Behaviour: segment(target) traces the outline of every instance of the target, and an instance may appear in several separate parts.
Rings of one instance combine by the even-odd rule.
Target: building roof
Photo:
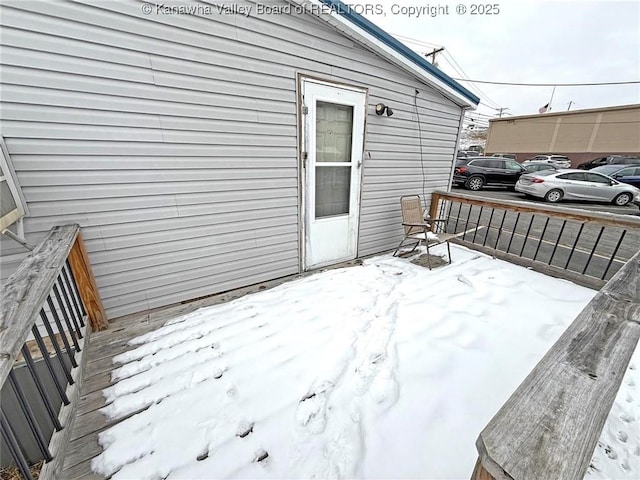
[[[540,113],[525,115],[511,116],[507,116],[499,118],[493,118],[488,121],[493,122],[507,122],[516,120],[537,119],[552,117],[561,117],[584,114],[611,112],[636,109],[640,109],[640,104],[632,104],[628,105],[613,106],[576,110],[552,112],[540,114]]]
[[[478,97],[430,63],[424,58],[367,19],[339,0],[288,0],[299,5],[308,5],[310,13],[327,22],[348,36],[356,40],[387,60],[410,73],[437,90],[460,106],[476,107],[480,101]]]

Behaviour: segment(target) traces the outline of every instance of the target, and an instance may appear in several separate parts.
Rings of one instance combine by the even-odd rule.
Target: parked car
[[[567,156],[561,155],[536,155],[530,159],[524,160],[523,165],[528,163],[537,162],[541,162],[553,164],[562,168],[570,168],[571,164],[570,160]]]
[[[507,158],[509,159],[516,160],[516,156],[515,154],[505,153],[495,153],[491,156],[496,157]]]
[[[636,197],[635,199],[634,197],[633,203],[639,207],[640,207],[640,197]]]
[[[599,157],[591,160],[587,162],[582,163],[577,166],[578,169],[587,170],[606,165],[613,164],[633,164],[640,163],[640,157],[636,156],[614,155],[608,155],[610,156]]]
[[[458,152],[457,150],[456,158],[465,158],[481,156],[482,155],[477,152],[468,150],[459,150]]]
[[[453,183],[475,191],[479,190],[484,186],[504,186],[513,188],[521,175],[527,171],[520,164],[512,160],[495,157],[477,157],[467,162],[456,166],[454,170]]]
[[[533,162],[525,163],[521,164],[526,169],[527,173],[535,172],[543,170],[559,170],[562,168],[550,163],[538,162]]]
[[[640,158],[637,165],[627,165],[613,164],[605,165],[591,169],[591,172],[600,173],[612,177],[620,182],[629,184],[634,186],[640,188]]]
[[[601,201],[611,202],[619,206],[625,206],[640,195],[640,189],[618,181],[603,174],[573,169],[557,171],[546,170],[521,176],[515,186],[515,191],[532,196],[542,198],[549,202],[556,203],[563,199]]]
[[[487,157],[479,156],[470,156],[462,158],[457,158],[455,166],[458,167],[465,165],[466,165],[473,160],[480,159],[484,159]]]

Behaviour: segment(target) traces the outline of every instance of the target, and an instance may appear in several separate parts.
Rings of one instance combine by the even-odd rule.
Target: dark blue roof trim
[[[358,26],[395,51],[447,85],[476,105],[480,102],[480,98],[478,97],[454,80],[435,67],[425,59],[390,35],[367,19],[339,0],[319,0],[323,3],[331,7],[332,11],[336,12],[346,18],[352,23]]]

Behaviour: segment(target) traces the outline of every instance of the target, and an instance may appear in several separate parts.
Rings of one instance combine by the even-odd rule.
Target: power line
[[[440,45],[420,40],[410,37],[394,33],[391,34],[400,40],[432,50],[437,49],[441,52],[445,48]],[[484,97],[484,103],[481,99],[481,102],[491,108],[500,109],[500,105],[490,98],[481,90],[477,86],[471,85],[472,89],[480,97]],[[455,71],[460,75],[464,77],[469,77],[448,51],[444,51],[444,58]],[[435,54],[434,56],[434,64],[435,62]]]
[[[443,46],[428,42],[405,36],[393,33],[391,33],[393,36],[399,39],[404,39],[404,40],[424,47],[433,48],[437,48]]]
[[[444,55],[447,60],[454,69],[464,77],[468,78],[469,76],[453,57],[449,51],[446,51]],[[484,97],[487,101],[488,106],[495,108],[495,107],[500,108],[500,105],[493,100],[483,91],[475,85],[471,86],[476,90],[480,97]]]
[[[567,87],[571,86],[575,87],[586,86],[598,86],[617,85],[640,84],[640,80],[632,81],[608,82],[582,83],[526,83],[506,82],[502,82],[479,80],[474,80],[462,78],[453,78],[453,80],[474,83],[498,85],[519,86],[529,86],[533,87],[552,86],[560,86]]]
[[[625,124],[640,124],[640,121],[614,121],[592,122],[575,122],[563,121],[559,126],[574,125],[595,125],[597,124],[602,125]],[[537,118],[531,118],[523,119],[513,118],[508,120],[511,122],[526,122],[529,120],[536,120],[529,125],[547,124],[552,124],[556,125],[557,121],[538,121]],[[503,120],[497,118],[494,120]]]

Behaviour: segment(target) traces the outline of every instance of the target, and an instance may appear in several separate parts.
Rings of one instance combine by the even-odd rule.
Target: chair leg
[[[396,249],[395,250],[392,255],[393,256],[395,257],[398,252],[403,245],[407,238],[405,237],[403,237],[403,238]]]
[[[393,256],[395,257],[400,249],[401,248],[402,248],[404,243],[407,239],[407,237],[404,237],[401,241],[398,246],[395,250],[392,255]],[[414,251],[417,246],[416,244],[411,251],[412,252]],[[419,242],[418,243],[419,245]]]
[[[428,266],[429,270],[432,270],[431,262],[430,258],[430,254],[428,242],[424,242],[426,243],[427,255]]]
[[[447,245],[449,261],[449,264],[453,263],[452,262],[450,248],[450,243],[447,241],[446,243]]]

